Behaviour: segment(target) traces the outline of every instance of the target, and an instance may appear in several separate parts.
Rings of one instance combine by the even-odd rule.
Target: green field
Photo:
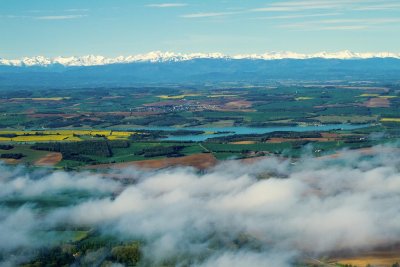
[[[400,137],[400,131],[398,125],[400,98],[395,86],[387,86],[383,92],[376,89],[385,86],[380,84],[363,85],[346,83],[334,85],[329,83],[312,86],[300,83],[293,85],[240,85],[140,87],[125,88],[61,89],[56,91],[45,89],[8,89],[0,92],[0,143],[14,145],[12,151],[0,150],[0,154],[23,154],[21,159],[7,162],[22,163],[32,165],[51,151],[31,149],[38,143],[106,142],[110,153],[99,155],[90,151],[81,151],[79,155],[72,155],[62,151],[63,160],[54,166],[60,168],[73,169],[85,166],[106,163],[116,163],[164,158],[168,155],[150,150],[159,150],[177,148],[175,157],[210,152],[218,159],[243,158],[271,154],[297,158],[305,149],[317,151],[316,155],[331,153],[339,149],[367,147],[379,143],[396,140]],[[161,137],[172,133],[141,131],[136,129],[167,126],[182,129],[186,127],[218,127],[223,131],[224,127],[265,127],[321,125],[322,124],[359,124],[372,125],[363,129],[351,131],[334,131],[330,134],[338,134],[334,143],[322,139],[310,142],[299,139],[270,143],[264,136],[236,137],[236,141],[251,141],[256,143],[245,145],[236,145],[222,138],[201,144],[194,142],[164,142]],[[368,107],[365,103],[372,98],[379,98],[389,102],[389,106]],[[122,140],[130,144],[125,147],[111,147],[112,142]],[[387,137],[379,140],[372,140],[370,136],[382,135]],[[145,153],[140,152],[147,149],[151,149]]]

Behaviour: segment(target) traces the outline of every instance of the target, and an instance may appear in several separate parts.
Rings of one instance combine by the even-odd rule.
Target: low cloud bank
[[[393,150],[388,154],[386,148],[376,147],[377,154],[368,156],[355,152],[344,153],[338,158],[304,158],[294,163],[273,158],[247,165],[237,162],[224,163],[205,173],[200,173],[188,168],[154,171],[123,170],[118,172],[118,177],[130,177],[131,184],[98,175],[57,172],[40,176],[2,166],[0,182],[2,200],[24,196],[55,195],[64,190],[85,190],[93,193],[94,197],[85,198],[77,203],[51,209],[44,214],[28,203],[16,208],[0,207],[0,252],[4,255],[8,252],[47,245],[35,237],[34,232],[40,229],[51,229],[60,225],[87,226],[118,236],[122,240],[128,239],[143,240],[144,261],[151,264],[175,261],[182,265],[205,266],[289,266],[298,259],[306,256],[316,257],[336,251],[354,251],[395,244],[400,240],[400,153]]]

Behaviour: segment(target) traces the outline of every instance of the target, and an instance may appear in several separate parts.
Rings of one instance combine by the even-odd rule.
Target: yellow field
[[[109,140],[127,140],[127,137],[123,136],[110,135],[110,136],[105,137]]]
[[[400,124],[400,118],[383,118],[379,121],[384,122],[399,122]]]
[[[70,99],[70,97],[52,97],[48,98],[13,98],[10,100],[24,100],[41,101],[58,101]]]
[[[232,95],[226,94],[222,94],[218,95],[211,95],[206,97],[212,98],[227,97],[236,97],[239,95],[235,95],[231,94]]]
[[[113,131],[111,134],[111,136],[127,137],[129,137],[131,135],[137,133],[135,132],[119,132]]]
[[[104,130],[48,130],[44,131],[0,131],[0,135],[13,134],[18,136],[14,137],[0,137],[0,141],[7,142],[40,142],[63,141],[80,141],[84,140],[83,136],[92,137],[99,136],[103,136],[110,140],[127,140],[131,134],[135,134],[135,132],[118,131]]]
[[[95,130],[49,130],[47,131],[40,131],[41,133],[46,134],[64,134],[87,135],[93,135],[91,136],[98,135],[110,135],[111,133],[111,131],[109,130],[105,131]]]
[[[297,101],[309,100],[314,99],[313,97],[312,97],[298,97],[294,99]]]
[[[0,134],[12,134],[19,135],[28,134],[32,134],[30,133],[34,134],[36,132],[30,131],[0,131]]]
[[[134,132],[128,132],[105,130],[55,130],[53,131],[44,131],[41,133],[48,134],[62,134],[79,135],[94,136],[98,135],[111,136],[128,137],[132,134],[134,134]]]
[[[110,134],[112,135],[106,136],[108,140],[126,140],[128,139],[130,135],[135,134],[135,132],[122,132],[114,131]]]
[[[161,95],[157,96],[158,98],[165,99],[182,99],[186,97],[191,97],[202,96],[199,94],[184,94],[180,95],[173,96],[165,95]]]
[[[371,94],[365,93],[363,94],[362,94],[358,97],[377,97],[380,95],[378,94]]]
[[[98,135],[102,135],[106,136],[111,135],[111,131],[91,131],[90,134],[92,136]]]
[[[59,141],[80,141],[82,140],[78,137],[71,135],[29,135],[23,136],[25,135],[21,135],[16,137],[10,138],[4,137],[0,137],[0,141],[19,142],[40,142]]]
[[[236,142],[231,142],[230,144],[245,145],[254,144],[257,142],[253,141],[238,141]]]
[[[370,94],[366,93],[364,94],[362,94],[358,97],[376,97],[386,99],[391,99],[396,98],[399,96],[389,95],[388,95]]]

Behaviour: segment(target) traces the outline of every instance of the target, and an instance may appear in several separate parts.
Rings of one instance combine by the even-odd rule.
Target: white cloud
[[[211,12],[209,13],[199,13],[187,14],[180,16],[183,18],[200,18],[213,17],[217,17],[231,15],[239,13],[237,12]]]
[[[225,163],[204,173],[199,173],[192,169],[184,168],[146,172],[127,170],[118,173],[118,177],[136,177],[134,182],[121,183],[88,173],[76,174],[58,172],[51,176],[32,175],[1,166],[0,187],[6,190],[0,199],[19,199],[23,196],[33,196],[28,194],[30,188],[35,196],[55,196],[64,190],[83,187],[95,193],[100,185],[110,189],[109,193],[114,192],[113,199],[110,195],[79,199],[77,203],[43,212],[28,204],[16,209],[0,208],[0,240],[7,240],[0,249],[6,259],[22,248],[33,249],[44,243],[36,237],[35,232],[49,230],[65,225],[87,226],[124,239],[143,239],[142,253],[149,265],[159,265],[164,262],[175,261],[180,266],[275,266],[284,267],[291,266],[294,260],[311,255],[316,258],[340,251],[364,251],[382,246],[396,244],[400,238],[400,207],[400,175],[399,170],[400,158],[398,149],[387,150],[377,147],[378,154],[367,158],[356,152],[347,152],[336,158],[304,158],[294,165],[289,162],[273,158],[247,165],[234,161]],[[109,182],[118,186],[113,189],[106,184]],[[15,183],[19,185],[11,190],[6,189]],[[20,179],[30,180],[21,186]]]
[[[335,8],[341,6],[341,2],[334,1],[294,1],[292,2],[288,2],[274,3],[268,6],[252,9],[249,11],[258,12],[291,12],[308,10],[323,9],[328,9]]]
[[[64,20],[77,19],[85,17],[87,17],[87,15],[54,15],[50,16],[43,16],[33,17],[34,19],[41,20]]]
[[[308,1],[294,1],[278,2],[270,4],[264,7],[255,8],[248,11],[255,12],[288,12],[320,10],[329,10],[333,9],[340,10],[378,10],[398,8],[400,7],[399,3],[384,3],[377,5],[376,1],[368,0],[337,0],[333,1],[327,0],[312,0]]]
[[[343,157],[343,162],[329,163],[323,160],[305,159],[293,168],[290,164],[272,159],[249,166],[227,163],[201,176],[188,169],[178,169],[156,173],[138,181],[135,185],[130,186],[114,200],[108,199],[90,201],[71,208],[61,209],[51,215],[52,220],[67,221],[78,224],[98,225],[106,229],[118,232],[125,237],[130,236],[150,241],[144,251],[151,252],[150,259],[162,261],[180,254],[198,256],[215,239],[225,243],[228,247],[239,234],[244,233],[262,248],[263,253],[244,249],[231,253],[223,245],[219,246],[201,266],[228,266],[253,263],[257,266],[288,266],[292,256],[296,254],[324,254],[336,249],[351,250],[363,249],[397,241],[400,236],[400,227],[395,222],[399,219],[396,205],[400,188],[399,177],[395,158],[383,156],[363,160],[358,153],[351,153]],[[256,176],[267,171],[272,175],[270,179],[258,181]],[[271,248],[275,248],[281,251],[276,259]],[[273,257],[275,264],[269,262]]]
[[[166,8],[183,7],[189,5],[185,3],[163,3],[161,4],[151,4],[147,5],[147,7],[160,8]]]
[[[346,30],[344,31],[351,30],[361,30],[369,28],[367,26],[363,26],[359,25],[360,26],[348,25],[344,25],[342,26],[332,26],[320,27],[316,29],[319,30]]]
[[[90,10],[88,9],[67,9],[64,11],[69,12],[87,12]]]
[[[380,24],[393,23],[400,22],[400,19],[398,18],[375,18],[371,19],[333,19],[316,21],[315,24],[321,24],[319,23],[330,24],[351,23],[368,24]]]
[[[383,4],[375,5],[368,5],[355,8],[355,10],[364,11],[371,11],[388,10],[397,10],[400,8],[400,4],[398,3],[381,3]]]
[[[285,19],[290,19],[307,18],[320,17],[337,16],[343,14],[341,13],[322,13],[318,14],[304,14],[288,15],[272,16],[268,16],[252,18],[252,19],[259,20],[271,20],[278,19],[276,20]]]
[[[285,28],[308,30],[314,31],[315,30],[359,30],[371,28],[375,28],[379,26],[392,24],[400,22],[400,19],[396,18],[379,18],[367,19],[369,18],[363,19],[350,19],[344,18],[342,19],[335,19],[315,20],[304,22],[298,23],[286,24],[278,25],[278,27]]]
[[[280,25],[277,27],[284,28],[297,30],[308,31],[315,31],[334,30],[360,30],[369,28],[369,26],[365,25],[323,25],[302,23],[294,23],[292,24],[286,24]]]

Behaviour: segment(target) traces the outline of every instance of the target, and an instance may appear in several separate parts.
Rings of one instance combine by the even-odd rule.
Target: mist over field
[[[306,156],[295,162],[278,158],[271,158],[249,164],[238,161],[225,162],[208,171],[200,172],[190,168],[179,168],[151,171],[132,169],[116,170],[106,174],[54,172],[46,170],[30,172],[22,167],[0,166],[0,266],[11,266],[24,261],[35,255],[37,249],[53,245],[51,237],[44,238],[40,233],[53,231],[61,228],[85,227],[98,230],[102,234],[115,236],[120,240],[139,240],[143,257],[140,264],[146,266],[173,262],[177,266],[291,266],[300,260],[328,255],[342,251],[360,251],[377,247],[395,245],[400,237],[400,168],[400,151],[376,146],[371,156],[352,151],[343,152],[338,158],[314,158]],[[46,206],[45,198],[51,198],[56,204]]]

